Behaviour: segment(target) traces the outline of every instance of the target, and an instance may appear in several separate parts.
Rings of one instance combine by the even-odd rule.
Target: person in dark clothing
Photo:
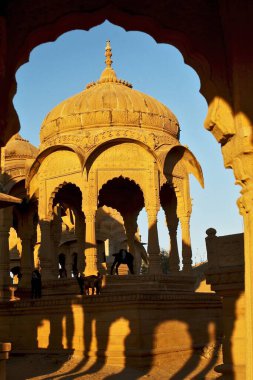
[[[17,276],[19,282],[21,280],[22,276],[21,270],[20,266],[16,266],[14,267],[10,270],[14,278],[14,276]]]
[[[134,258],[132,254],[126,250],[124,249],[119,249],[121,250],[117,253],[113,254],[114,258],[114,261],[111,268],[111,275],[113,275],[113,271],[115,266],[116,266],[116,273],[118,276],[118,269],[121,264],[127,264],[128,267],[131,274],[134,274],[133,264]]]
[[[79,273],[76,277],[80,290],[80,294],[83,295],[84,293],[84,278],[85,278],[83,274],[81,273]]]
[[[32,290],[32,298],[41,298],[41,289],[42,285],[41,280],[41,275],[40,273],[37,269],[32,272],[31,286]]]
[[[97,275],[84,276],[83,274],[79,274],[77,277],[77,279],[80,289],[80,293],[81,295],[86,294],[84,295],[89,295],[89,290],[91,287],[92,291],[92,295],[94,295],[96,289],[96,295],[100,294],[101,293],[102,285],[102,279],[103,277],[98,271]]]

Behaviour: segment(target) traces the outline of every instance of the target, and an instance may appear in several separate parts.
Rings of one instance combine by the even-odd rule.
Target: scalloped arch
[[[46,25],[42,25],[30,34],[28,34],[25,42],[22,46],[20,53],[20,58],[16,66],[16,70],[23,64],[29,61],[29,55],[32,49],[41,44],[48,42],[53,42],[61,35],[72,30],[79,29],[87,31],[90,29],[99,25],[105,21],[108,21],[115,25],[122,27],[126,31],[137,31],[145,33],[149,35],[158,43],[164,43],[171,44],[181,52],[185,63],[192,67],[197,73],[201,80],[202,87],[201,92],[208,102],[208,93],[212,92],[213,95],[215,87],[211,79],[211,71],[209,63],[205,57],[199,52],[193,44],[190,35],[173,29],[167,29],[160,25],[156,19],[148,16],[138,15],[118,7],[114,2],[113,6],[107,7],[97,7],[93,12],[87,11],[72,13],[59,16],[52,22]]]
[[[82,154],[82,149],[72,144],[70,145],[71,144],[67,145],[57,145],[50,147],[47,148],[40,153],[35,160],[28,172],[26,180],[26,186],[28,187],[30,182],[34,175],[36,175],[36,174],[40,167],[43,161],[52,153],[63,150],[68,151],[70,151],[76,154],[80,162],[80,171],[83,166],[84,154]]]
[[[15,73],[20,66],[29,61],[30,52],[37,46],[41,44],[54,41],[62,34],[75,29],[87,30],[102,23],[106,20],[123,28],[127,31],[138,31],[146,33],[152,37],[158,43],[164,43],[171,44],[181,52],[185,63],[194,69],[200,78],[201,86],[200,92],[209,104],[218,92],[217,86],[212,79],[212,71],[209,63],[195,43],[191,35],[185,31],[179,31],[169,27],[165,28],[155,17],[149,15],[139,14],[139,10],[123,8],[115,2],[109,6],[98,5],[92,9],[80,4],[79,10],[71,11],[67,6],[67,11],[62,9],[51,13],[47,24],[39,19],[32,26],[28,31],[20,44],[14,59],[14,63],[10,78],[10,82],[8,86],[8,96],[9,102],[6,108],[11,116],[12,121],[6,134],[10,138],[14,133],[18,132],[19,121],[12,100],[16,92],[17,86],[15,77]],[[226,98],[230,95],[225,94]]]
[[[99,194],[100,192],[108,183],[113,181],[113,180],[121,178],[130,182],[134,183],[138,188],[141,192],[143,196],[144,204],[144,208],[145,206],[145,194],[141,186],[135,180],[130,178],[126,176],[120,175],[122,176],[116,177],[112,177],[112,178],[108,180],[108,179],[102,184],[98,190],[98,200],[99,198]],[[108,206],[108,207],[112,207],[113,208],[112,206]],[[117,211],[119,211],[118,209]],[[138,214],[139,216],[139,213]]]
[[[65,181],[61,183],[56,187],[55,188],[51,194],[49,198],[48,205],[48,217],[51,219],[53,215],[53,204],[55,197],[59,190],[63,188],[65,186],[69,184],[70,184],[77,188],[80,192],[82,197],[83,197],[82,191],[81,191],[80,187],[75,184],[74,182],[69,181]]]

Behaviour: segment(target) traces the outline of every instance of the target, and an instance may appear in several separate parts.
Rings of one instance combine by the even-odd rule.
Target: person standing
[[[40,270],[35,269],[32,273],[31,285],[32,291],[32,297],[30,298],[41,298],[41,289],[42,285],[41,280],[41,275],[39,271]]]

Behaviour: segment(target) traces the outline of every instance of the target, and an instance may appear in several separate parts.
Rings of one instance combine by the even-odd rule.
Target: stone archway
[[[68,236],[68,230],[73,230],[72,236],[76,232],[74,238],[79,241],[80,239],[84,240],[83,222],[82,201],[82,193],[79,187],[72,183],[68,182],[64,182],[57,186],[49,198],[48,213],[47,217],[40,219],[41,241],[39,252],[40,264],[45,278],[49,279],[56,279],[59,274],[59,265],[58,254],[63,232],[62,225],[64,224]],[[72,257],[68,256],[66,265],[68,265],[69,277],[72,267]],[[80,267],[83,267],[82,263],[83,259],[83,253],[81,249],[82,245],[80,242],[79,259]],[[44,200],[39,198],[39,202]],[[67,219],[64,221],[64,216]]]
[[[107,206],[117,210],[123,218],[125,231],[126,233],[128,249],[134,255],[135,259],[135,272],[138,273],[140,272],[141,261],[141,257],[139,257],[135,251],[135,234],[138,232],[137,219],[140,212],[144,206],[144,198],[143,193],[139,186],[133,181],[128,178],[124,178],[121,176],[108,181],[105,185],[103,185],[99,192],[98,201],[98,207]]]
[[[131,0],[126,5],[124,1],[115,2],[109,1],[96,2],[92,4],[84,3],[80,0],[73,2],[65,1],[60,8],[50,0],[45,0],[43,4],[35,5],[31,2],[21,1],[5,2],[2,8],[0,23],[2,37],[0,41],[1,50],[0,63],[0,104],[1,146],[5,143],[11,135],[18,130],[18,121],[11,102],[16,89],[15,72],[19,66],[27,60],[31,50],[40,43],[55,39],[63,32],[79,27],[87,29],[107,19],[129,30],[140,30],[150,34],[159,42],[171,43],[181,51],[185,59],[197,72],[201,79],[202,93],[208,102],[209,110],[206,121],[206,128],[211,130],[216,139],[221,143],[225,166],[233,168],[237,183],[243,187],[242,196],[238,203],[240,210],[244,217],[245,231],[245,254],[247,309],[247,332],[248,378],[253,379],[252,359],[253,347],[253,333],[252,329],[253,313],[252,251],[253,233],[252,196],[253,192],[252,179],[252,122],[253,118],[251,102],[252,68],[252,49],[247,49],[251,42],[250,19],[253,4],[246,0],[243,7],[239,1],[229,2],[183,2],[176,6],[172,1],[166,4],[162,1],[147,3],[143,0],[137,4]]]
[[[99,192],[98,201],[98,207],[107,206],[117,210],[122,216],[124,221],[124,226],[126,234],[127,239],[127,243],[129,251],[135,256],[135,263],[136,270],[139,274],[141,262],[141,258],[136,256],[135,249],[135,235],[138,229],[137,222],[137,218],[141,210],[144,206],[144,198],[143,193],[138,185],[133,181],[128,178],[124,178],[121,176],[108,181],[105,185],[103,185]]]

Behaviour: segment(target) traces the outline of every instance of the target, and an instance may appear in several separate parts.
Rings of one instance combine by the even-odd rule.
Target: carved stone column
[[[79,273],[83,273],[84,272],[85,264],[85,237],[86,233],[84,217],[83,213],[79,213],[76,215],[75,228],[75,234],[77,241],[77,248],[78,246],[77,253],[77,269]]]
[[[161,274],[162,272],[161,262],[160,257],[160,251],[158,234],[157,225],[157,212],[159,212],[155,209],[147,209],[148,221],[148,246],[147,250],[149,255],[149,273],[152,274]]]
[[[178,249],[177,238],[177,231],[178,225],[168,225],[169,234],[170,238],[170,243],[169,262],[169,268],[171,272],[178,272],[180,268],[180,261]]]
[[[20,236],[22,244],[21,267],[22,278],[21,281],[21,287],[24,288],[31,288],[31,278],[32,272],[34,269],[34,258],[32,242],[32,236],[28,232],[20,234]]]
[[[48,280],[52,280],[57,278],[56,274],[54,272],[53,264],[52,255],[54,251],[53,243],[51,239],[51,220],[49,219],[44,219],[39,221],[41,232],[41,244],[39,252],[39,256],[42,276],[42,281]]]
[[[85,213],[86,230],[85,249],[85,257],[86,261],[85,266],[85,274],[86,276],[91,275],[96,275],[98,270],[97,261],[96,235],[95,228],[95,220],[96,210],[90,210]]]
[[[245,325],[246,333],[246,379],[253,379],[253,183],[249,183],[247,187],[243,188],[241,191],[242,196],[238,200],[238,205],[240,213],[243,217],[244,221],[244,251],[245,273],[244,280],[245,278],[245,293],[246,327]]]
[[[134,214],[126,214],[128,215],[123,215],[124,223],[125,230],[127,239],[128,250],[134,257],[134,274],[139,274],[140,270],[140,262],[138,262],[138,260],[135,249],[135,234],[137,230],[136,217]]]
[[[170,241],[169,264],[169,268],[170,272],[178,272],[180,268],[180,262],[178,249],[177,236],[177,232],[179,220],[177,214],[178,201],[176,196],[175,191],[172,186],[168,182],[162,186],[160,193],[160,199],[161,205],[164,211],[166,220],[166,224],[169,232]]]
[[[9,233],[11,222],[12,208],[8,210],[4,209],[0,210],[0,302],[9,300],[11,297],[10,287],[11,283],[10,276],[10,266],[9,243]]]
[[[179,218],[180,220],[182,235],[182,247],[183,267],[183,271],[187,272],[191,271],[192,267],[192,251],[191,247],[190,228],[190,216],[183,216]]]
[[[60,213],[60,208],[56,207],[54,218],[51,224],[51,234],[52,246],[51,244],[52,250],[52,254],[51,258],[52,262],[52,269],[54,273],[54,277],[57,278],[59,274],[59,265],[58,252],[58,248],[60,243],[62,230],[62,225]]]
[[[10,280],[10,266],[9,245],[9,232],[4,229],[0,227],[0,302],[6,300],[10,299],[11,295],[10,290],[11,281]]]

